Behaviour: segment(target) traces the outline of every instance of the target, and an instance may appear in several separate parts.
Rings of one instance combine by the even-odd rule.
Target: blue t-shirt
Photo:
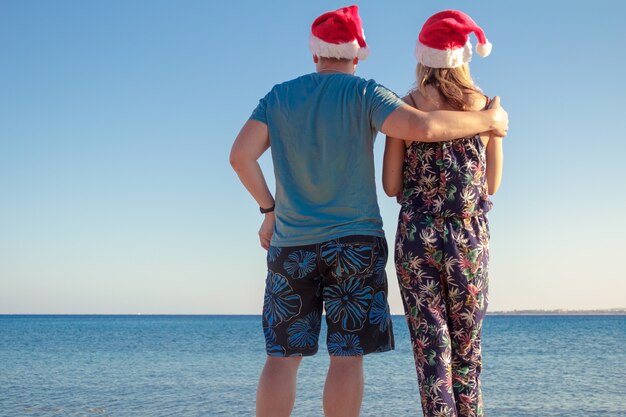
[[[365,235],[384,236],[376,194],[373,149],[375,136],[385,120],[392,112],[403,104],[396,94],[372,80],[368,80],[349,74],[328,74],[312,73],[275,86],[259,103],[250,118],[267,124],[276,181],[275,208],[276,224],[271,244],[275,246],[294,246],[318,243],[349,235]]]

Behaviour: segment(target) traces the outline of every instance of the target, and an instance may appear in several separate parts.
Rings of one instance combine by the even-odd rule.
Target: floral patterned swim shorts
[[[392,350],[394,346],[392,326],[387,299],[387,279],[385,269],[387,258],[387,243],[383,237],[354,235],[340,238],[316,244],[293,247],[280,247],[270,246],[267,256],[268,271],[263,308],[263,327],[266,343],[266,351],[269,356],[309,356],[317,353],[322,313],[325,309],[328,329],[327,348],[331,356],[355,356]]]

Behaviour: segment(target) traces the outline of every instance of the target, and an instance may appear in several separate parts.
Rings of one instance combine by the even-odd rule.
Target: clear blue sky
[[[315,70],[307,46],[310,24],[320,13],[350,4],[333,1],[212,2],[206,1],[42,1],[0,0],[0,313],[260,313],[265,275],[264,256],[256,235],[261,219],[256,204],[239,183],[227,160],[232,141],[256,104],[274,84]],[[499,95],[510,116],[510,134],[505,140],[505,175],[491,214],[491,310],[538,308],[625,308],[626,274],[624,265],[626,196],[625,179],[626,133],[623,31],[626,3],[615,1],[420,1],[384,2],[371,0],[359,2],[371,56],[358,67],[358,75],[376,80],[402,95],[412,87],[414,66],[413,45],[424,19],[445,8],[459,8],[474,17],[495,47],[488,59],[475,58],[471,65],[475,80],[489,95]],[[393,242],[398,205],[378,191],[388,241]],[[388,265],[393,313],[402,311],[391,259]],[[380,135],[375,149],[379,174],[384,138]],[[271,159],[263,156],[262,165],[272,186]]]

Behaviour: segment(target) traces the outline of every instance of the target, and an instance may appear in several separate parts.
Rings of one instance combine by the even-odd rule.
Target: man
[[[257,417],[289,417],[295,400],[297,370],[302,357],[316,353],[322,312],[325,308],[328,327],[327,345],[330,356],[330,365],[324,390],[324,414],[328,417],[358,417],[363,393],[362,355],[393,350],[393,336],[387,301],[387,281],[384,268],[387,258],[387,248],[376,198],[373,152],[374,139],[378,131],[397,138],[425,141],[442,141],[490,130],[504,136],[508,124],[506,112],[496,103],[494,108],[483,112],[421,112],[406,105],[392,92],[372,80],[366,80],[354,75],[359,60],[366,58],[368,51],[356,5],[323,14],[313,22],[310,43],[317,72],[277,85],[263,98],[241,130],[232,147],[230,162],[244,185],[258,203],[265,217],[259,232],[261,246],[267,250],[268,271],[263,311],[263,329],[266,341],[267,360],[260,378],[257,394]],[[257,160],[271,146],[276,182],[275,197],[269,190]]]

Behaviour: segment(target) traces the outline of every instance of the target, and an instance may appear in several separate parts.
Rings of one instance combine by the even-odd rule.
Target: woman
[[[482,323],[487,308],[489,231],[486,214],[492,206],[488,196],[498,190],[502,172],[502,139],[487,133],[445,142],[407,142],[387,136],[383,172],[383,187],[388,195],[397,197],[401,207],[395,247],[395,262],[406,316],[411,336],[424,416],[483,416],[480,384],[481,360],[480,344]],[[470,17],[459,11],[447,10],[434,15],[427,20],[420,33],[415,52],[418,60],[416,88],[404,98],[405,102],[423,111],[446,110],[478,111],[485,108],[490,101],[472,81],[468,64],[472,54],[468,34],[474,31],[479,41],[477,52],[486,57],[492,49],[482,30]]]

